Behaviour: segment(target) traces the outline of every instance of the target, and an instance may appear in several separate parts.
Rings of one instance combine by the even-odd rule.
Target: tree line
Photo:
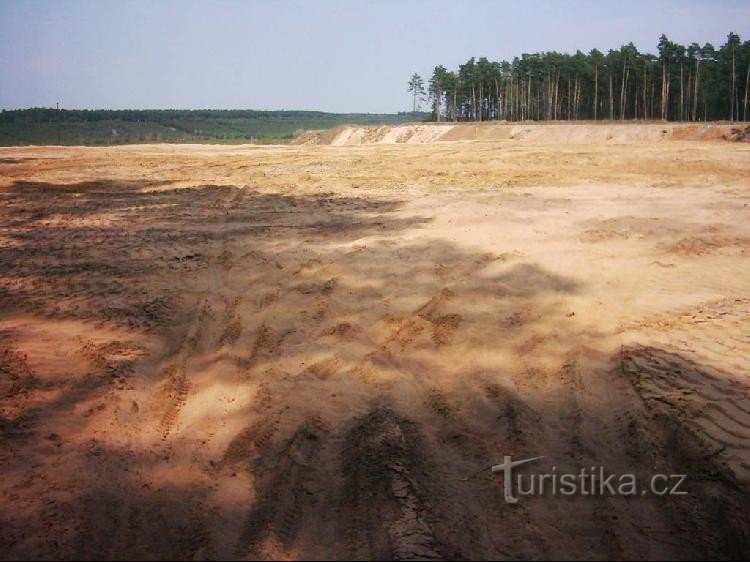
[[[0,110],[0,146],[38,144],[101,145],[155,142],[216,142],[229,143],[252,142],[289,142],[306,130],[331,128],[346,124],[377,125],[402,123],[429,119],[429,113],[367,114],[341,114],[307,111],[205,110],[72,110],[49,108],[31,108],[20,110]]]
[[[606,54],[596,49],[586,53],[567,54],[555,52],[525,54],[510,61],[490,61],[485,57],[471,58],[456,70],[448,70],[442,65],[437,65],[427,83],[415,72],[408,83],[415,112],[421,99],[430,99],[433,120],[472,121],[499,120],[517,121],[530,120],[576,120],[580,119],[702,121],[721,120],[748,121],[750,74],[750,40],[743,43],[737,33],[729,33],[726,42],[717,49],[710,43],[684,46],[671,41],[663,34],[658,40],[657,54],[641,53],[632,42]]]
[[[338,120],[355,119],[357,123],[371,121],[378,123],[388,119],[405,121],[412,117],[408,112],[400,112],[396,114],[340,114],[315,111],[291,110],[252,110],[240,109],[234,110],[200,109],[191,110],[177,109],[140,109],[128,110],[92,109],[58,109],[46,107],[11,110],[0,110],[0,124],[65,123],[88,123],[104,121],[119,121],[133,123],[155,123],[178,126],[182,120],[204,120],[208,121],[233,120],[244,120],[262,122],[293,122],[309,120]]]

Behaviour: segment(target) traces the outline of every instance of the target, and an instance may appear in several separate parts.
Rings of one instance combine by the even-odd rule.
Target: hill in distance
[[[366,125],[395,124],[429,119],[429,113],[402,112],[390,114],[352,113],[331,113],[312,111],[199,110],[58,110],[51,108],[32,108],[30,109],[0,111],[0,146],[37,145],[109,145],[164,142],[173,143],[287,143],[303,131],[333,128],[343,124]]]

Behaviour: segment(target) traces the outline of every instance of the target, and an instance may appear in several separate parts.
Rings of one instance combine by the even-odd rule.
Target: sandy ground
[[[264,147],[150,146],[93,149],[52,147],[0,149],[0,558],[197,559],[228,558],[447,558],[720,559],[748,557],[750,541],[750,146],[744,143],[680,141],[582,142],[534,139],[389,145]],[[529,471],[603,466],[611,473],[688,474],[686,497],[524,497],[514,506],[503,501],[503,479],[487,469],[507,455],[518,459],[544,455]]]

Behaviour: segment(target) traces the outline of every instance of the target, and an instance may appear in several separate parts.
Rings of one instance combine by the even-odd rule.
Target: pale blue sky
[[[304,0],[191,1],[63,0],[0,0],[0,108],[60,105],[69,108],[215,108],[304,109],[343,112],[391,112],[411,109],[405,83],[414,70],[427,76],[436,63],[453,69],[472,55],[498,59],[543,50],[567,51],[616,48],[631,40],[641,49],[653,51],[662,31],[677,42],[722,43],[730,30],[750,39],[750,3],[746,0],[491,1],[483,0],[368,1]]]

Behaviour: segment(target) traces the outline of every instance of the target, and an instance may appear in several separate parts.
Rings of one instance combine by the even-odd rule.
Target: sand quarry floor
[[[0,148],[0,558],[156,559],[443,558],[726,559],[748,557],[750,539],[750,144],[715,141],[662,140],[662,133],[619,137],[553,134],[547,143],[540,124],[531,138],[386,144],[216,147],[155,145],[114,148]],[[683,496],[523,496],[515,506],[504,502],[503,477],[488,470],[508,455],[517,460],[544,455],[519,474],[604,467],[609,474],[687,474]]]

